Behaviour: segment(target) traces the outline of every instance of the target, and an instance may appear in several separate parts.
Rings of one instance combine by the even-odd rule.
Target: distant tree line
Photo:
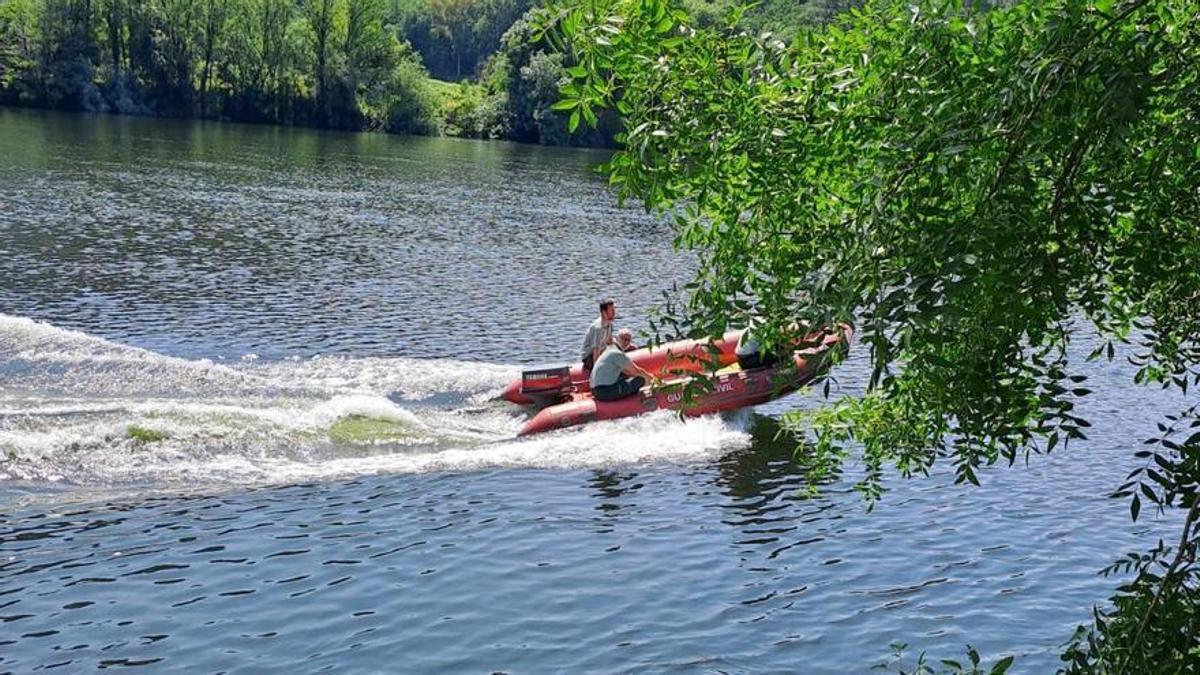
[[[61,0],[5,0],[0,6],[0,102],[73,110],[225,118],[244,121],[308,125],[348,129],[381,128],[424,133],[436,132],[436,107],[430,93],[421,89],[425,75],[418,58],[391,27],[385,0]]]
[[[0,0],[0,104],[33,106],[65,110],[188,117],[417,134],[437,133],[559,144],[609,145],[617,125],[571,135],[550,108],[564,73],[562,57],[530,44],[531,32],[520,14],[528,9],[528,0],[411,0],[319,0]],[[478,82],[443,83],[430,79],[427,67],[445,77],[473,76]]]
[[[610,145],[621,124],[616,113],[606,113],[594,129],[584,125],[569,133],[566,117],[551,110],[567,72],[563,54],[535,41],[527,18],[534,0],[0,0],[0,103],[67,110],[202,118],[416,134],[446,134],[547,144]],[[746,16],[747,27],[779,26],[820,20],[853,0],[823,0],[813,3],[767,2]],[[733,5],[729,0],[694,0],[701,11],[717,16]]]

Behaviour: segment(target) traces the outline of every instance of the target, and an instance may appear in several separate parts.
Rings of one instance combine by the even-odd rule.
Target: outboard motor
[[[537,404],[547,404],[556,402],[568,396],[573,389],[569,366],[553,366],[526,370],[522,372],[520,393]]]

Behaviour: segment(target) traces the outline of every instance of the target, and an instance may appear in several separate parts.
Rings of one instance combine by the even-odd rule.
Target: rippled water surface
[[[619,207],[591,168],[605,156],[584,151],[225,125],[0,111],[0,669],[22,672],[57,666],[72,672],[119,665],[159,671],[583,671],[862,672],[888,659],[892,640],[938,656],[959,657],[968,641],[990,658],[1012,652],[1018,672],[1052,672],[1063,643],[1117,584],[1095,573],[1110,560],[1169,531],[1161,521],[1130,525],[1125,502],[1104,497],[1130,469],[1136,444],[1181,402],[1171,394],[1132,388],[1121,362],[1080,364],[1097,393],[1080,404],[1095,424],[1087,441],[1023,465],[984,471],[982,488],[956,486],[944,468],[927,478],[891,481],[886,499],[870,514],[850,488],[855,468],[815,499],[801,496],[802,474],[773,416],[821,400],[804,393],[737,415],[683,421],[661,414],[516,441],[523,413],[492,400],[522,364],[571,359],[600,295],[616,296],[622,323],[640,329],[663,291],[688,279],[695,260],[671,248],[669,228],[635,209]],[[865,366],[860,349],[836,376],[842,391],[857,388]]]

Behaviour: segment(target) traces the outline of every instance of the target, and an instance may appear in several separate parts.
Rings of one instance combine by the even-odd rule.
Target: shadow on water
[[[836,477],[827,477],[810,486],[809,463],[804,460],[800,438],[780,425],[779,420],[754,414],[750,430],[752,441],[748,447],[723,457],[716,465],[715,483],[721,487],[725,498],[717,504],[722,511],[721,522],[733,530],[733,548],[741,552],[752,568],[765,569],[773,566],[771,562],[795,547],[823,542],[828,523],[839,519],[835,507],[839,500],[824,491],[836,481]],[[811,494],[810,487],[817,487],[821,492]]]
[[[704,471],[715,469],[713,480],[722,495],[728,498],[727,507],[754,516],[770,510],[769,505],[781,501],[822,501],[819,496],[813,497],[807,493],[809,464],[796,449],[801,448],[802,439],[782,426],[777,419],[752,413],[749,423],[750,444],[720,457],[713,465],[705,465]],[[594,509],[612,514],[634,506],[630,498],[644,488],[646,477],[636,470],[603,469],[593,471],[587,483],[598,502]],[[832,485],[838,476],[823,478],[816,487]]]
[[[777,496],[790,489],[797,493],[806,485],[809,466],[802,453],[796,454],[803,441],[800,437],[782,426],[776,418],[753,414],[750,428],[751,442],[748,447],[728,454],[718,462],[717,483],[725,488],[726,494],[735,500],[751,500]],[[837,481],[835,476],[821,481],[821,485],[828,485]]]
[[[642,482],[636,482],[639,474],[635,472],[612,470],[596,470],[589,481],[589,485],[595,490],[595,496],[601,501],[594,509],[614,515],[628,504],[622,504],[622,499],[635,493],[644,486]]]

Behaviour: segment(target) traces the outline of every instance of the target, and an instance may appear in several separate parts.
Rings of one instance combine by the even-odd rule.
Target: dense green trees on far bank
[[[432,93],[415,86],[403,73],[419,66],[417,57],[391,30],[386,0],[78,0],[5,0],[0,10],[0,101],[72,110],[210,117],[351,129],[388,126],[398,116],[393,108],[400,99],[409,118],[398,122],[409,128],[435,128]]]
[[[548,107],[557,99],[557,86],[564,73],[562,59],[528,43],[530,33],[520,14],[528,9],[526,0],[420,0],[411,6],[392,0],[0,0],[0,103],[69,110],[208,118],[356,130],[375,129],[399,133],[457,135],[562,144],[610,144],[613,130],[570,134]],[[445,76],[463,80],[452,85],[429,78],[427,66]],[[410,35],[426,52],[415,51]]]
[[[534,0],[0,0],[0,103],[70,110],[188,117],[421,134],[445,134],[552,144],[611,145],[620,121],[615,114],[606,114],[598,128],[568,132],[565,117],[550,110],[565,72],[564,55],[532,41],[527,16],[534,8]],[[855,0],[822,0],[807,3],[767,2],[745,16],[746,27],[792,34],[801,23],[824,20]],[[695,0],[697,11],[717,18],[727,11],[730,0]]]
[[[457,81],[477,73],[490,55],[502,46],[504,33],[534,4],[529,0],[391,0],[397,26],[403,38],[409,41],[421,55],[424,64],[433,76],[442,80]]]

